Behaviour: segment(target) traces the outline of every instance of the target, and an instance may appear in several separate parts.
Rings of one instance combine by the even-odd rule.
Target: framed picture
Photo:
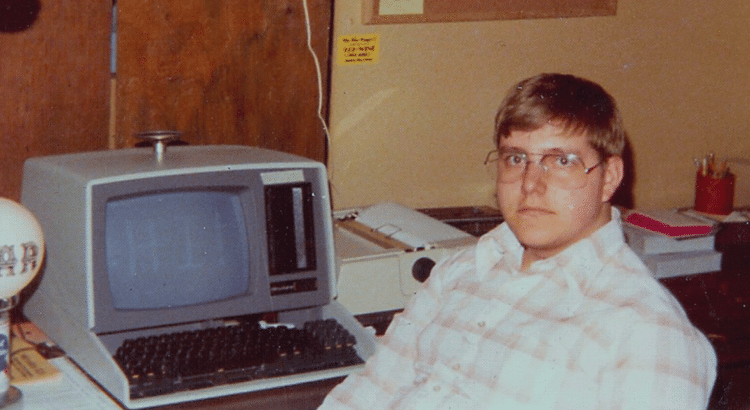
[[[603,16],[612,15],[616,13],[617,0],[363,0],[363,20],[365,24],[389,24],[472,21],[492,20]]]

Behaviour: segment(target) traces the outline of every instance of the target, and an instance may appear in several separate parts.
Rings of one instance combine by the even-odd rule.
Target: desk
[[[715,349],[719,360],[718,376],[711,400],[709,410],[743,410],[750,409],[750,294],[748,290],[750,286],[750,258],[746,249],[725,251],[721,271],[680,277],[661,279],[661,281],[680,301],[694,325],[707,335]]]
[[[76,366],[68,358],[60,357],[50,361],[63,373],[55,378],[17,387],[23,392],[23,410],[55,410],[73,408],[81,410],[118,410],[123,408],[103,391]],[[182,403],[152,407],[149,410],[193,409],[198,410],[235,410],[244,409],[283,410],[314,410],[321,404],[328,392],[345,378],[342,377],[273,389]]]
[[[345,378],[337,378],[268,390],[230,396],[149,408],[149,410],[176,410],[180,409],[211,410],[244,410],[251,409],[274,410],[310,410],[315,409],[321,404],[328,392]]]

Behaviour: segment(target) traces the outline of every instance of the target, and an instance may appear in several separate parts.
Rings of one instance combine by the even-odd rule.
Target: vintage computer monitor
[[[37,288],[25,302],[24,313],[54,339],[85,371],[127,407],[135,408],[249,391],[346,374],[353,369],[333,369],[324,374],[285,377],[135,400],[129,396],[127,380],[111,357],[123,340],[138,336],[210,326],[227,318],[274,312],[282,321],[297,322],[334,317],[357,337],[357,350],[364,359],[370,355],[374,341],[334,299],[335,264],[328,182],[324,165],[304,158],[270,150],[240,146],[175,146],[155,157],[148,148],[79,153],[28,159],[24,167],[22,202],[38,218],[47,240],[47,258]]]

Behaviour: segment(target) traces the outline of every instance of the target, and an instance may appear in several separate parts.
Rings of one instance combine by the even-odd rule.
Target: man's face
[[[581,158],[588,169],[602,160],[583,135],[571,135],[552,125],[547,125],[534,131],[513,131],[508,138],[501,139],[499,148],[528,154],[530,161],[525,172],[514,182],[503,182],[498,176],[497,189],[498,204],[505,220],[525,249],[523,265],[525,269],[533,261],[549,258],[589,235],[608,222],[611,218],[609,200],[622,179],[623,167],[621,157],[611,157],[586,174],[582,186],[573,188],[562,186],[541,169],[537,162],[541,156],[531,154],[574,154]]]

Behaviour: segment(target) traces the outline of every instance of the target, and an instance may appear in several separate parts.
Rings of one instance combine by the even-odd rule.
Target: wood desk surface
[[[344,377],[325,380],[255,392],[182,403],[153,407],[148,410],[182,410],[186,409],[203,410],[244,410],[251,409],[274,410],[309,410],[316,409],[323,401],[328,392],[341,382]]]

